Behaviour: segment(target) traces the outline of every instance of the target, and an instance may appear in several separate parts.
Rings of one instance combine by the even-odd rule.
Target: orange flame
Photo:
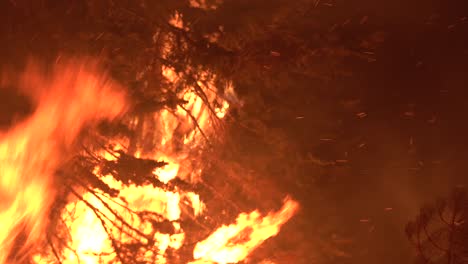
[[[147,252],[145,259],[149,260],[155,258],[160,263],[166,263],[164,255],[168,248],[179,249],[184,241],[185,235],[180,225],[181,205],[183,203],[192,209],[194,218],[201,215],[206,207],[197,193],[180,191],[169,191],[150,185],[139,186],[133,185],[125,186],[110,176],[100,174],[99,167],[95,172],[101,179],[112,188],[120,191],[117,199],[106,197],[102,195],[98,198],[113,199],[109,204],[112,210],[120,215],[135,228],[139,229],[144,237],[130,230],[125,231],[133,237],[127,236],[122,237],[121,230],[106,230],[103,225],[112,226],[113,215],[94,194],[88,193],[83,194],[83,201],[73,201],[68,204],[63,212],[62,217],[71,235],[71,240],[68,245],[70,249],[66,248],[62,253],[62,263],[75,263],[79,260],[82,263],[110,262],[117,257],[112,247],[110,236],[119,237],[122,242],[129,242],[134,241],[136,237],[146,243],[149,237],[154,243],[153,248],[154,252]],[[204,139],[201,133],[209,131],[212,127],[210,111],[214,111],[219,118],[224,116],[229,106],[227,102],[223,103],[221,107],[210,110],[200,96],[187,89],[179,95],[187,102],[183,107],[179,105],[173,113],[165,109],[152,115],[147,121],[156,124],[148,127],[153,131],[143,130],[142,134],[155,133],[156,146],[153,152],[137,150],[135,156],[148,159],[163,160],[169,164],[153,171],[155,177],[166,184],[176,177],[186,178],[191,177],[188,181],[197,181],[198,173],[189,164],[189,151],[201,146]],[[150,224],[138,218],[134,212],[150,211],[162,216],[167,220],[172,222],[175,233],[167,234],[158,232],[154,234]],[[170,68],[163,68],[163,75],[171,82],[176,82],[178,78],[177,74]],[[116,144],[115,150],[127,149],[129,142],[124,140]],[[182,149],[174,149],[174,141],[179,140],[178,136],[183,138],[183,145]],[[103,152],[99,155],[108,161],[116,158],[107,152]],[[100,210],[104,223],[86,203]],[[207,96],[209,100],[215,100],[216,94],[209,90]],[[47,257],[37,255],[35,263],[42,263]]]
[[[109,234],[104,225],[111,226],[111,221],[115,220],[113,213],[106,207],[101,199],[108,203],[110,198],[103,195],[95,196],[90,193],[85,193],[83,197],[83,201],[72,202],[68,204],[64,211],[63,218],[71,235],[70,248],[64,249],[62,263],[77,263],[77,262],[89,264],[100,263],[110,263],[115,259],[116,255],[113,249],[109,235],[120,236],[121,242],[127,242],[132,241],[132,235],[137,235],[134,230],[126,229],[127,234],[119,233],[119,230],[114,230]],[[180,199],[179,193],[168,192],[161,189],[150,186],[138,186],[132,185],[127,187],[116,181],[111,177],[103,177],[102,179],[113,188],[120,190],[120,197],[125,198],[126,207],[136,210],[150,210],[164,216],[167,220],[171,221],[179,219],[180,215],[179,203]],[[161,253],[155,256],[160,258],[158,263],[164,263],[162,256],[167,248],[172,248],[177,249],[181,247],[184,239],[184,235],[181,231],[180,227],[174,222],[174,229],[179,232],[171,235],[167,234],[156,233],[151,237],[152,228],[150,224],[138,218],[124,207],[114,203],[111,207],[111,209],[118,212],[127,222],[147,236],[156,241],[153,248],[154,252],[147,252],[147,254]],[[104,217],[98,218],[96,214],[84,201],[90,204],[101,212]],[[36,263],[41,263],[42,258],[38,258]],[[149,259],[154,256],[146,255]]]
[[[105,73],[100,72],[95,61],[83,61],[71,60],[65,63],[59,63],[53,67],[51,74],[41,72],[38,63],[31,63],[19,77],[17,81],[5,80],[1,82],[12,82],[35,101],[37,106],[33,115],[8,131],[0,135],[0,166],[1,170],[0,191],[0,264],[11,262],[12,250],[19,242],[22,246],[20,251],[26,251],[28,247],[37,243],[44,234],[50,207],[54,199],[54,189],[52,185],[54,171],[58,168],[81,130],[86,126],[103,119],[109,119],[117,117],[125,108],[124,95],[116,91],[117,85],[108,79]],[[26,237],[23,241],[15,241],[23,232]],[[16,256],[23,256],[28,252],[16,252]]]
[[[22,90],[29,94],[38,105],[34,115],[0,137],[0,166],[2,170],[0,189],[1,200],[0,205],[0,222],[4,225],[0,233],[0,264],[10,261],[8,257],[16,244],[15,238],[23,230],[27,236],[24,249],[39,242],[46,226],[50,207],[54,199],[53,174],[83,127],[103,119],[114,118],[125,110],[124,95],[115,91],[117,85],[98,69],[95,62],[72,61],[55,67],[50,76],[42,72],[34,65],[27,69],[18,82]],[[70,201],[61,212],[63,223],[69,234],[60,252],[43,252],[33,257],[34,263],[53,263],[58,257],[62,263],[113,263],[118,256],[111,239],[118,238],[119,242],[133,244],[144,243],[148,249],[138,249],[136,261],[167,263],[165,256],[168,249],[178,250],[182,247],[186,235],[181,225],[181,218],[184,208],[192,208],[191,217],[197,218],[206,211],[205,205],[198,194],[175,189],[168,190],[150,185],[125,185],[109,175],[102,175],[100,168],[96,166],[94,173],[110,187],[119,191],[116,199],[97,190],[78,194],[83,199]],[[141,158],[167,161],[167,165],[153,171],[154,177],[166,184],[178,177],[188,182],[201,181],[199,164],[193,161],[203,148],[206,137],[216,136],[214,129],[217,121],[225,116],[230,106],[227,100],[218,97],[212,75],[201,72],[197,89],[203,89],[203,97],[192,87],[186,87],[177,95],[187,102],[172,109],[166,109],[137,120],[129,120],[130,127],[140,122],[140,133],[155,146],[150,150],[143,147],[144,142],[137,142],[134,156]],[[193,252],[195,263],[235,263],[243,260],[265,240],[277,234],[281,226],[293,216],[298,208],[298,204],[287,198],[281,210],[262,217],[258,211],[240,214],[235,224],[221,227],[205,240],[197,244]],[[152,212],[170,224],[172,231],[157,230],[153,219],[140,218],[138,212]],[[163,67],[162,72],[170,85],[177,83],[180,77],[173,69]],[[113,141],[114,151],[127,150],[130,144],[130,138]],[[95,154],[106,160],[116,160],[114,154],[105,151]],[[225,96],[234,96],[232,86],[228,85]]]
[[[196,244],[194,251],[194,257],[197,261],[192,262],[192,264],[200,263],[218,263],[222,264],[231,263],[236,263],[245,259],[256,248],[264,241],[269,238],[278,234],[281,226],[285,223],[295,214],[299,207],[297,202],[287,198],[282,208],[277,212],[271,212],[263,218],[258,211],[254,211],[249,214],[241,213],[237,218],[236,223],[228,226],[223,226],[219,228],[203,241]]]
[[[126,186],[107,175],[101,175],[97,167],[95,173],[112,188],[119,190],[118,199],[87,193],[83,194],[83,201],[71,201],[64,210],[62,217],[70,233],[71,239],[61,255],[63,263],[75,263],[79,261],[86,264],[109,263],[115,260],[116,254],[112,246],[111,237],[119,237],[121,242],[131,242],[139,239],[145,243],[150,239],[154,243],[151,250],[142,254],[145,261],[156,261],[156,263],[166,263],[165,252],[170,248],[176,250],[183,246],[185,234],[180,224],[182,203],[193,209],[193,217],[199,217],[206,209],[198,194],[179,190],[169,191],[150,185],[138,186],[134,185]],[[188,102],[172,111],[164,109],[145,120],[141,134],[146,135],[153,133],[155,145],[154,151],[136,150],[135,157],[166,161],[169,164],[152,172],[162,182],[166,184],[178,176],[190,182],[199,181],[199,168],[191,165],[193,150],[199,150],[208,134],[213,131],[213,118],[224,118],[230,104],[224,99],[212,110],[199,95],[188,87],[178,95]],[[242,261],[265,240],[277,234],[281,226],[291,218],[297,210],[299,204],[287,198],[282,209],[262,217],[258,211],[240,214],[236,224],[219,228],[210,237],[196,245],[194,252],[195,263],[232,263]],[[172,223],[175,233],[169,234],[154,230],[150,224],[139,218],[133,212],[149,211],[157,213]],[[103,226],[112,226],[112,220],[116,218],[110,210],[117,212],[126,221],[142,233],[138,234],[132,230],[125,230],[127,234],[122,236],[122,230],[111,230]],[[197,84],[206,89],[206,100],[212,102],[218,100],[214,85],[209,79]],[[171,68],[163,68],[163,74],[169,82],[176,83],[179,77]],[[115,150],[127,149],[129,142],[124,140],[124,144],[116,144]],[[105,151],[100,156],[110,161],[116,158]],[[181,136],[183,140],[183,148],[174,148],[174,142],[180,140]],[[102,215],[99,218],[89,205],[101,211]],[[38,256],[35,263],[43,263],[43,258]],[[100,199],[104,199],[110,206],[109,210]],[[232,86],[225,89],[232,94]]]

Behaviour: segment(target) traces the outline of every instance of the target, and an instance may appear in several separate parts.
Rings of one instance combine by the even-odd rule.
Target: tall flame
[[[201,72],[196,89],[189,87],[178,91],[176,95],[186,103],[172,109],[165,109],[143,117],[126,119],[130,128],[136,132],[136,138],[110,139],[112,148],[95,153],[99,160],[110,162],[118,160],[123,155],[133,155],[137,158],[166,161],[168,165],[155,169],[152,173],[164,186],[125,184],[119,181],[97,165],[92,172],[112,189],[119,190],[115,198],[97,189],[91,190],[71,191],[78,199],[70,199],[61,212],[61,227],[67,234],[59,249],[35,254],[32,258],[34,263],[55,263],[58,258],[61,263],[118,263],[123,262],[115,243],[117,238],[119,245],[145,245],[145,248],[135,249],[132,260],[138,262],[167,263],[168,250],[175,252],[183,246],[186,237],[182,219],[183,214],[195,219],[205,213],[207,208],[198,194],[180,188],[171,182],[177,177],[187,183],[201,182],[201,166],[197,160],[207,138],[216,135],[215,129],[220,119],[224,118],[230,106],[227,100],[219,97],[213,75]],[[22,262],[15,257],[29,255],[27,250],[43,240],[51,205],[55,200],[54,173],[66,158],[78,136],[85,126],[92,125],[101,120],[115,118],[126,110],[125,98],[116,83],[112,82],[105,73],[99,70],[97,62],[72,60],[55,65],[50,72],[41,71],[37,64],[32,63],[16,81],[6,80],[16,85],[36,103],[36,109],[33,115],[0,136],[0,224],[0,264]],[[204,240],[196,244],[193,253],[194,263],[234,263],[242,261],[265,240],[277,234],[281,226],[295,214],[299,205],[291,199],[286,199],[281,210],[263,216],[257,211],[239,214],[235,224],[220,227]],[[163,66],[162,75],[168,80],[168,86],[176,86],[181,77],[173,69]],[[225,97],[236,97],[230,84],[223,89]],[[131,144],[134,151],[129,151]]]
[[[93,124],[101,120],[116,118],[125,108],[125,102],[124,95],[117,90],[118,86],[107,78],[106,74],[98,69],[97,62],[88,60],[82,61],[70,60],[66,62],[58,62],[49,73],[42,71],[38,63],[30,63],[16,81],[2,79],[2,83],[9,82],[16,86],[33,99],[36,104],[35,112],[26,120],[0,135],[0,255],[0,264],[22,261],[17,259],[11,259],[26,255],[27,248],[39,242],[44,235],[50,207],[55,197],[55,191],[53,187],[53,174],[66,156],[80,132],[85,126]]]
[[[118,237],[119,243],[145,244],[147,249],[138,249],[132,260],[153,263],[167,263],[167,249],[175,251],[181,248],[184,243],[186,234],[183,229],[181,218],[184,208],[191,208],[191,217],[196,218],[203,214],[206,209],[198,194],[177,188],[170,190],[149,184],[140,186],[134,184],[124,185],[110,175],[104,175],[98,166],[93,172],[110,187],[119,191],[117,198],[111,197],[97,190],[81,194],[81,200],[71,200],[62,211],[62,219],[69,234],[69,240],[59,256],[61,263],[112,263],[119,259],[119,254],[113,244],[113,239]],[[163,184],[168,184],[178,177],[190,183],[201,181],[199,163],[192,164],[206,137],[214,133],[214,122],[224,117],[229,107],[229,103],[217,97],[215,84],[208,78],[197,84],[205,90],[205,99],[188,87],[178,94],[186,103],[171,111],[167,109],[151,114],[144,119],[135,121],[144,124],[134,124],[130,120],[130,126],[140,127],[139,134],[149,138],[154,147],[150,150],[146,149],[143,143],[137,145],[134,155],[139,158],[167,161],[167,165],[152,172]],[[207,239],[196,244],[193,254],[194,263],[235,263],[243,260],[265,240],[277,234],[281,226],[291,218],[297,210],[298,204],[288,198],[282,208],[277,212],[272,212],[263,217],[258,211],[240,214],[235,224],[221,227],[212,233]],[[119,151],[129,150],[130,139],[113,142],[113,155],[105,151],[96,154],[106,161],[117,160]],[[171,83],[176,83],[180,77],[171,69],[163,67],[163,76]],[[57,255],[46,254],[33,256],[35,263],[51,263]],[[153,212],[161,217],[150,220],[140,217],[139,212]],[[157,223],[170,223],[170,227],[159,229],[153,226]],[[218,106],[210,109],[209,102],[216,102]],[[226,87],[225,91],[232,93],[232,87]]]
[[[197,217],[204,212],[205,206],[198,194],[181,190],[168,190],[148,184],[143,186],[129,185],[124,185],[109,175],[102,175],[100,168],[96,168],[95,174],[110,187],[119,191],[118,198],[112,198],[95,189],[96,193],[87,192],[82,195],[82,200],[71,201],[63,210],[62,217],[70,235],[70,240],[60,256],[62,263],[73,263],[77,262],[91,264],[99,262],[107,263],[117,259],[117,254],[112,244],[112,237],[119,237],[120,242],[127,243],[141,243],[146,244],[151,241],[150,248],[155,252],[145,252],[136,255],[141,256],[146,261],[157,260],[157,263],[166,263],[165,253],[169,248],[177,250],[182,247],[185,237],[180,221],[183,206],[192,210],[193,217]],[[185,178],[189,182],[198,180],[198,170],[191,165],[190,151],[203,145],[205,133],[209,132],[212,127],[211,111],[215,111],[218,118],[223,117],[229,106],[227,102],[222,103],[221,107],[210,110],[200,96],[188,89],[179,94],[187,103],[183,106],[179,106],[172,112],[166,109],[160,111],[139,122],[144,122],[141,134],[146,135],[154,135],[155,148],[151,151],[146,150],[139,144],[134,155],[139,158],[163,160],[169,164],[153,171],[154,177],[166,185],[176,177]],[[154,212],[163,218],[159,221],[167,221],[171,222],[173,233],[155,230],[151,223],[139,217],[137,212]],[[114,212],[118,213],[124,221],[132,225],[138,232],[129,228],[116,228],[112,220],[116,220]],[[170,68],[163,68],[164,75],[170,82],[175,82],[178,78],[176,73]],[[114,143],[114,151],[127,150],[130,141],[125,139]],[[111,161],[118,158],[108,152],[95,153],[105,160]],[[42,263],[51,259],[46,256],[37,255],[34,259],[36,263]],[[212,101],[216,99],[216,93],[208,90],[207,98]],[[175,143],[180,141],[181,146],[174,147]],[[99,210],[98,215],[91,207]]]

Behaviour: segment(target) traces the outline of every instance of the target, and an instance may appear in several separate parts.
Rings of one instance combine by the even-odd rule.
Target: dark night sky
[[[303,204],[302,217],[313,219],[327,219],[334,223],[337,234],[354,241],[348,252],[353,256],[335,263],[380,263],[385,264],[410,263],[411,256],[410,247],[404,235],[404,225],[415,216],[421,205],[448,191],[454,186],[466,184],[468,149],[468,126],[467,122],[468,106],[468,2],[461,0],[420,0],[408,1],[358,0],[354,1],[337,1],[333,6],[342,10],[343,21],[353,19],[346,33],[353,36],[353,31],[365,26],[384,32],[385,40],[373,55],[375,62],[359,61],[348,62],[354,74],[322,84],[323,88],[340,86],[344,92],[328,96],[317,101],[299,101],[293,111],[295,116],[304,116],[303,120],[292,117],[282,121],[286,131],[294,140],[293,144],[303,152],[333,159],[347,159],[347,163],[340,167],[327,170],[313,184],[311,174],[316,174],[316,170],[305,171],[299,176],[301,183],[312,187],[295,194]],[[1,91],[0,96],[0,111],[4,113],[12,109],[22,110],[25,106],[17,96]],[[320,126],[321,110],[324,117],[336,123],[339,129],[333,136],[334,141],[324,142],[319,139],[329,137]],[[312,235],[320,229],[320,221],[314,220],[314,224],[304,230]],[[345,110],[337,107],[343,100],[355,103]],[[11,121],[8,117],[1,117],[0,122],[3,126]],[[364,16],[369,16],[365,25],[356,23]],[[368,115],[362,119],[355,115],[361,111]],[[297,100],[306,100],[298,90]],[[364,223],[359,219],[371,219]],[[393,209],[386,211],[387,206]]]
[[[340,124],[340,131],[334,135],[334,141],[320,143],[319,138],[310,138],[319,131],[316,111],[333,112],[328,105],[322,105],[298,108],[296,114],[306,118],[293,121],[292,126],[298,142],[305,152],[312,152],[320,155],[329,151],[331,159],[347,159],[348,163],[341,168],[330,170],[314,190],[324,197],[320,202],[310,202],[305,211],[309,218],[317,217],[337,222],[337,233],[353,240],[356,245],[348,252],[353,256],[341,263],[411,263],[410,247],[404,235],[404,225],[415,216],[421,205],[447,192],[454,186],[466,184],[466,167],[468,155],[467,122],[468,106],[466,102],[468,82],[468,1],[364,1],[346,1],[346,16],[353,12],[356,19],[365,16],[369,16],[366,26],[378,29],[385,33],[385,40],[375,53],[375,62],[352,62],[353,76],[336,80],[326,84],[331,87],[341,85],[346,92],[329,101],[338,101],[346,98],[357,103],[347,111],[337,111],[329,115]],[[355,115],[361,111],[368,115],[361,119]],[[371,219],[364,224],[359,219]],[[386,206],[394,209],[385,211]],[[320,229],[320,223],[315,228]]]

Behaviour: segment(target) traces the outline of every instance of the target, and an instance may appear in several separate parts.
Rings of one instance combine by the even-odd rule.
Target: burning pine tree
[[[298,205],[290,199],[279,212],[262,217],[258,211],[239,215],[236,224],[220,228],[205,240],[200,241],[217,221],[207,217],[200,219],[206,208],[197,191],[207,189],[201,178],[202,167],[200,160],[204,149],[226,113],[230,103],[220,97],[212,79],[207,75],[198,81],[197,88],[181,86],[176,71],[163,67],[163,77],[167,79],[167,92],[172,92],[179,104],[153,112],[136,115],[130,111],[120,122],[101,126],[101,133],[90,130],[80,137],[86,138],[79,154],[69,158],[64,155],[70,152],[84,127],[92,128],[98,121],[120,115],[129,107],[122,90],[103,72],[98,70],[95,62],[74,60],[68,61],[60,57],[49,72],[40,70],[45,67],[32,63],[13,83],[33,98],[37,105],[32,115],[8,131],[2,138],[2,188],[6,201],[1,220],[5,224],[2,236],[2,263],[25,261],[32,254],[33,263],[58,262],[63,263],[94,262],[144,263],[187,262],[190,257],[173,253],[184,246],[187,234],[185,222],[190,221],[203,228],[206,233],[197,236],[193,257],[199,261],[225,263],[240,262],[263,241],[277,234],[280,228],[296,211]],[[224,89],[225,97],[235,98],[231,87]],[[46,244],[39,253],[35,247],[42,242]],[[52,215],[51,223],[46,222],[48,215]],[[109,130],[122,132],[109,134]],[[119,125],[126,129],[114,129]]]
[[[258,210],[241,214],[245,207],[231,196],[225,197],[202,178],[202,174],[211,144],[222,142],[223,119],[232,105],[240,105],[231,82],[222,73],[214,74],[209,63],[198,61],[193,52],[214,51],[231,60],[233,52],[217,46],[216,42],[204,37],[194,41],[180,13],[175,11],[165,24],[152,33],[150,51],[135,58],[140,65],[121,71],[115,64],[125,58],[115,56],[115,50],[102,57],[101,61],[74,59],[58,56],[49,70],[47,64],[33,63],[20,74],[9,73],[1,80],[5,84],[18,87],[33,100],[34,110],[32,114],[9,130],[1,137],[2,191],[5,197],[0,217],[4,227],[1,236],[1,263],[78,263],[186,263],[233,263],[243,260],[266,239],[277,234],[281,225],[293,216],[299,206],[292,199],[286,199],[282,208],[263,216]],[[223,216],[207,214],[211,203],[229,207],[222,210]],[[99,65],[106,62],[122,85],[128,89],[121,88]],[[117,117],[121,117],[114,122],[100,123]],[[205,203],[204,197],[218,201]],[[117,19],[119,14],[112,13],[110,19]],[[126,10],[118,8],[112,10],[122,12]],[[224,223],[235,222],[221,227]]]
[[[39,53],[47,63],[28,68],[18,76],[17,70],[5,71],[2,80],[5,85],[23,87],[23,93],[32,98],[35,109],[31,115],[2,136],[2,165],[11,169],[11,176],[1,178],[6,201],[17,199],[20,207],[1,207],[1,219],[14,219],[1,234],[3,262],[21,262],[26,259],[34,263],[113,263],[186,263],[230,263],[244,260],[261,242],[278,233],[280,228],[298,209],[297,203],[288,198],[279,206],[285,195],[268,180],[229,160],[235,155],[221,151],[218,146],[231,146],[226,133],[241,127],[259,135],[282,151],[286,148],[277,137],[266,136],[267,128],[255,120],[244,123],[234,123],[236,116],[245,114],[240,110],[245,98],[261,106],[278,99],[265,96],[266,92],[283,96],[290,96],[284,84],[297,79],[300,84],[312,78],[326,79],[338,73],[341,58],[361,55],[342,46],[335,36],[329,36],[329,27],[310,17],[320,16],[315,0],[299,1],[293,4],[287,1],[74,1],[70,4],[51,0],[37,3],[17,1],[1,10],[22,10],[18,16],[6,16],[12,26],[6,28],[7,44],[24,43],[24,47],[12,44],[11,50],[24,48],[26,53]],[[30,195],[17,195],[19,190],[41,194],[38,204],[28,204]],[[94,56],[98,62],[57,56],[55,50],[78,58],[84,54]],[[377,40],[366,42],[366,48],[372,49]],[[36,189],[28,190],[23,180],[28,181]],[[26,166],[20,171],[17,162]],[[315,34],[303,34],[312,30]]]
[[[186,244],[187,228],[185,222],[190,221],[204,229],[205,233],[197,236],[193,257],[199,262],[231,263],[241,261],[263,241],[277,234],[280,226],[293,216],[297,208],[296,202],[287,199],[281,211],[262,217],[258,211],[240,214],[235,224],[220,228],[205,240],[201,241],[218,221],[205,217],[200,219],[206,208],[197,191],[207,189],[201,178],[202,168],[200,160],[207,143],[222,126],[220,119],[226,115],[229,104],[223,97],[235,98],[231,87],[225,87],[222,98],[215,85],[215,76],[207,74],[200,76],[196,87],[184,86],[174,70],[163,66],[162,75],[166,80],[166,93],[172,93],[178,103],[155,111],[136,114],[131,111],[119,122],[102,126],[101,133],[89,130],[79,155],[66,158],[84,127],[107,118],[114,118],[125,111],[128,105],[122,92],[104,72],[98,70],[94,62],[74,60],[69,62],[59,58],[49,73],[36,64],[28,67],[14,84],[33,97],[37,105],[33,114],[5,134],[1,141],[3,174],[1,190],[6,196],[6,206],[2,212],[2,223],[7,224],[2,235],[2,263],[25,261],[32,254],[33,263],[74,263],[78,262],[93,263],[144,263],[187,262],[190,257],[174,253]],[[35,247],[41,242],[46,243],[40,253]],[[52,222],[47,224],[48,215],[52,215]]]

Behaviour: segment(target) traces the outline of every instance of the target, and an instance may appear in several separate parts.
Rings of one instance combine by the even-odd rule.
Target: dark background
[[[411,263],[414,254],[404,232],[405,224],[415,217],[420,207],[447,193],[453,188],[467,183],[466,167],[468,155],[467,122],[468,107],[466,101],[468,93],[468,1],[342,1],[336,3],[337,15],[342,21],[351,20],[342,30],[350,38],[369,28],[378,29],[384,40],[371,56],[375,61],[350,61],[346,64],[353,69],[350,77],[337,77],[327,82],[310,83],[283,98],[281,103],[275,102],[270,105],[273,109],[280,103],[291,111],[285,115],[282,108],[271,115],[279,117],[270,121],[272,127],[281,127],[301,152],[299,156],[311,156],[324,161],[335,161],[335,165],[325,167],[315,164],[300,166],[294,184],[289,179],[281,181],[282,186],[290,185],[290,192],[300,198],[303,209],[295,224],[301,227],[310,243],[310,263]],[[320,236],[331,240],[331,246],[342,250],[329,250],[318,241]],[[324,251],[324,256],[313,258],[318,248]],[[276,173],[277,178],[285,178],[283,171]],[[369,17],[364,24],[359,23],[364,15]],[[279,235],[285,240],[288,231]],[[365,117],[359,117],[359,113],[365,113]]]

